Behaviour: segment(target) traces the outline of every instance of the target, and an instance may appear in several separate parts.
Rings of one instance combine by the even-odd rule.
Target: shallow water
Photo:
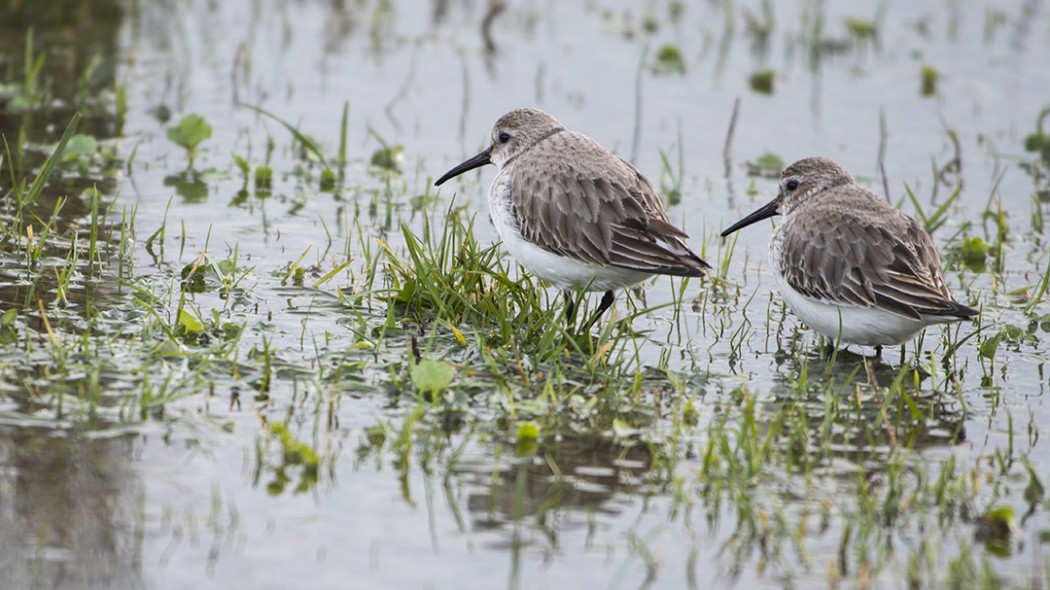
[[[73,93],[86,55],[102,55],[91,88],[126,84],[128,108],[118,149],[125,161],[104,189],[114,223],[134,210],[135,246],[122,276],[136,276],[159,300],[144,308],[109,275],[77,277],[70,305],[51,310],[62,340],[74,339],[92,305],[113,337],[86,347],[85,358],[57,359],[39,342],[33,354],[5,349],[0,414],[0,565],[13,587],[70,588],[297,587],[738,587],[906,585],[909,559],[935,544],[928,570],[949,572],[965,553],[1011,586],[1034,584],[1047,576],[1042,544],[1050,522],[1043,500],[1027,501],[1023,460],[1046,482],[1050,457],[1038,433],[1047,383],[1041,327],[1019,344],[1004,342],[994,362],[979,355],[979,345],[1004,326],[1030,324],[1011,291],[1037,284],[1048,263],[1044,236],[1033,228],[1033,195],[1046,185],[1018,165],[1036,159],[1022,147],[1050,96],[1046,67],[1050,22],[1046,3],[776,3],[772,29],[765,39],[745,23],[762,19],[763,3],[668,4],[535,2],[511,5],[491,23],[493,50],[485,49],[482,2],[194,2],[108,3],[103,27],[88,16],[33,20],[38,49],[45,42],[55,96]],[[431,180],[483,147],[494,119],[509,109],[537,105],[635,163],[666,195],[677,182],[682,201],[668,210],[709,262],[723,258],[719,230],[775,195],[775,179],[749,176],[745,163],[771,151],[787,162],[810,155],[828,155],[912,214],[906,186],[927,212],[963,185],[934,238],[947,254],[967,235],[994,242],[996,227],[984,213],[1000,202],[1009,228],[1002,272],[973,272],[955,262],[947,275],[960,300],[983,306],[982,332],[961,345],[953,358],[954,378],[941,371],[915,386],[916,399],[935,416],[898,431],[912,437],[903,452],[871,425],[885,412],[908,423],[906,407],[881,408],[856,356],[844,355],[831,367],[773,293],[764,256],[771,225],[760,224],[742,233],[729,265],[724,298],[706,282],[689,283],[679,313],[667,306],[636,318],[632,354],[644,368],[655,417],[636,437],[591,426],[585,382],[574,397],[546,406],[542,383],[505,396],[499,380],[463,369],[456,379],[473,379],[460,415],[413,429],[417,398],[402,380],[412,327],[374,351],[359,345],[387,313],[381,300],[355,308],[339,300],[336,288],[351,292],[378,238],[402,252],[401,222],[419,233],[424,216],[412,199],[426,194],[428,212],[439,220],[453,201],[476,215],[475,234],[483,245],[494,240],[484,198],[491,166],[434,190]],[[169,315],[176,306],[179,271],[206,249],[213,260],[235,259],[248,273],[228,297],[213,285],[191,305],[246,325],[230,361],[163,350],[143,308]],[[791,466],[756,474],[750,486],[719,491],[713,431],[746,441],[749,400],[761,435],[790,407],[792,419],[834,432],[835,449],[799,449],[816,463],[807,476]],[[931,505],[874,540],[856,536],[864,505],[849,504],[859,478],[881,489],[899,461],[915,504],[950,461],[973,474],[952,519]],[[342,108],[349,101],[347,178],[335,192],[319,190],[320,167],[301,157],[287,129],[243,104],[271,111],[336,152]],[[530,456],[517,456],[510,420],[548,412],[572,424]],[[182,150],[164,138],[166,126],[194,111],[214,127],[190,174]],[[1004,557],[976,540],[979,514],[1001,504],[1014,508],[1019,520]],[[21,310],[33,342],[45,341],[36,305],[17,284],[24,262],[11,255],[0,300]],[[272,194],[243,189],[231,153],[261,164],[269,135],[274,139]],[[280,422],[321,456],[316,477],[290,461],[268,428]],[[73,109],[61,103],[34,115],[30,140],[55,142]],[[473,352],[444,333],[425,342],[429,355],[468,365]],[[383,144],[405,146],[401,175],[386,176],[368,163]],[[679,282],[660,277],[645,285],[645,305],[674,302]],[[652,65],[665,43],[680,48],[686,72],[659,72]],[[129,397],[165,378],[167,396],[141,411]],[[263,349],[274,350],[274,376],[267,393],[254,390]],[[114,134],[113,118],[86,108],[88,129],[102,139]],[[748,76],[766,67],[776,70],[772,95],[752,91]],[[849,34],[846,18],[880,19],[875,39]],[[941,73],[935,96],[920,95],[920,68],[928,63]],[[282,283],[288,267],[304,253],[308,287]],[[897,376],[895,351],[872,370],[884,386]],[[687,400],[695,402],[695,426],[677,434],[676,417]],[[736,97],[741,98],[726,177],[723,151]],[[857,565],[864,551],[891,553],[872,573]],[[91,210],[75,200],[62,219],[83,225]],[[314,290],[309,284],[349,258],[349,270]],[[922,344],[939,358],[945,349],[940,330],[930,330]],[[0,131],[13,135],[26,117],[6,109]],[[97,409],[82,400],[85,383],[102,383]],[[416,437],[404,456],[393,441],[407,429]],[[976,329],[954,325],[947,339],[953,343]],[[24,43],[4,44],[6,67]],[[857,539],[840,564],[842,538]]]

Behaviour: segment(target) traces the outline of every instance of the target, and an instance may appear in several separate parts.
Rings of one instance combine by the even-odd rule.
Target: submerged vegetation
[[[940,246],[953,293],[983,313],[976,323],[933,329],[882,361],[855,350],[827,350],[773,295],[764,265],[765,245],[716,238],[720,212],[769,196],[789,144],[745,145],[740,169],[729,165],[732,130],[725,142],[728,178],[700,181],[679,121],[672,145],[647,154],[674,218],[690,218],[691,242],[716,269],[700,280],[658,279],[621,295],[617,306],[590,330],[566,323],[560,294],[526,275],[489,238],[480,197],[490,176],[465,180],[458,192],[434,192],[428,175],[436,166],[398,125],[417,125],[393,107],[415,86],[401,80],[382,127],[378,111],[366,110],[356,135],[349,102],[341,98],[332,121],[296,120],[295,110],[235,103],[234,116],[250,122],[246,131],[211,112],[169,120],[170,109],[153,109],[150,128],[129,76],[117,77],[106,59],[88,53],[65,83],[52,83],[48,68],[56,56],[32,29],[0,68],[0,195],[0,444],[24,453],[4,466],[45,504],[30,526],[39,546],[3,545],[29,564],[61,539],[68,500],[41,493],[68,485],[59,475],[42,483],[25,474],[51,473],[43,441],[63,438],[112,458],[74,459],[102,472],[84,494],[128,503],[138,558],[153,575],[208,531],[216,540],[204,561],[250,559],[228,550],[232,538],[296,545],[307,535],[319,569],[328,550],[380,554],[369,528],[408,528],[407,538],[431,536],[436,556],[470,563],[482,551],[508,555],[509,587],[529,586],[536,560],[582,560],[586,575],[608,580],[610,562],[641,583],[859,587],[1042,587],[1050,573],[1041,549],[1050,537],[1050,504],[1045,489],[1050,461],[1042,440],[1045,341],[1050,330],[1050,259],[1044,240],[1048,180],[1043,108],[1029,134],[997,148],[1014,155],[987,188],[962,183],[979,157],[960,157],[960,134],[938,121],[943,150],[931,156],[929,177],[885,182],[886,192],[928,228]],[[665,38],[691,8],[675,6],[637,19],[605,11],[599,19],[619,43],[654,40],[655,57],[639,44],[638,76],[674,86],[706,66],[696,53]],[[889,24],[882,13],[830,23],[809,4],[792,28],[791,47],[805,48],[807,69],[829,56],[876,52]],[[790,94],[799,69],[759,59],[735,75],[765,102]],[[758,53],[786,24],[769,3],[736,16],[731,2],[723,7],[727,37],[739,17]],[[177,489],[162,500],[113,492],[138,465],[147,484]],[[947,100],[953,79],[923,65],[921,94]],[[62,578],[61,568],[41,565],[38,587]],[[465,550],[447,540],[473,534],[488,540]],[[376,45],[388,14],[377,8],[371,18]],[[577,319],[598,303],[580,292]],[[70,515],[73,529],[102,518]],[[738,195],[731,184],[745,174],[750,186]],[[243,487],[262,496],[234,504]],[[413,560],[428,552],[401,547]]]

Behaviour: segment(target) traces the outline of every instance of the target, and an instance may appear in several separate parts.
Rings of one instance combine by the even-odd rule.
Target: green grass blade
[[[51,155],[47,159],[26,194],[23,203],[32,203],[38,198],[53,172],[56,164],[62,157],[66,146],[71,137],[75,134],[76,130],[81,119],[81,115],[79,112],[74,114],[71,120]]]
[[[341,171],[346,168],[347,160],[347,135],[348,121],[349,101],[345,101],[344,104],[342,113],[340,131],[340,144],[338,158],[338,163]]]
[[[241,103],[246,107],[277,122],[286,128],[303,146],[306,150],[316,156],[321,162],[326,169],[331,169],[319,146],[314,140],[308,137],[291,124],[285,121],[276,115],[260,107]]]

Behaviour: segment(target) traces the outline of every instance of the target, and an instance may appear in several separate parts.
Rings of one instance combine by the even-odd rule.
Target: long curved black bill
[[[776,198],[732,225],[721,233],[721,237],[726,237],[738,230],[753,224],[757,222],[777,215],[777,200]]]
[[[436,186],[439,186],[448,180],[452,178],[468,171],[485,165],[491,163],[490,157],[491,147],[465,161],[451,169],[438,179],[435,183]]]

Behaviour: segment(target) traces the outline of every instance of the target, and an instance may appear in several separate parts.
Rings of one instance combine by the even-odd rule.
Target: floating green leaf
[[[442,361],[423,359],[412,367],[410,371],[411,380],[419,392],[426,394],[435,394],[446,388],[453,378],[454,370],[448,363]]]
[[[778,155],[767,151],[754,160],[746,163],[749,176],[756,176],[778,178],[785,166],[784,160]]]
[[[654,69],[658,72],[684,74],[686,71],[685,61],[680,50],[676,45],[670,44],[665,44],[658,49]]]
[[[262,165],[255,167],[254,178],[254,182],[256,189],[268,189],[272,187],[272,180],[273,174],[272,170],[269,166]]]
[[[1038,132],[1034,132],[1027,135],[1024,143],[1026,151],[1033,152],[1041,152],[1050,151],[1050,136]]]
[[[772,94],[774,90],[775,70],[769,69],[765,69],[752,73],[749,79],[749,85],[753,91],[763,94]]]
[[[68,141],[65,152],[67,160],[73,160],[93,155],[98,150],[98,142],[96,138],[90,135],[82,134],[75,134]]]
[[[225,275],[233,274],[237,268],[237,263],[235,259],[224,259],[216,263],[217,270]]]
[[[1036,123],[1036,130],[1026,136],[1024,144],[1026,151],[1039,153],[1044,160],[1050,161],[1050,133],[1045,133],[1043,127],[1044,121],[1050,114],[1050,107],[1046,107],[1039,113]]]
[[[388,172],[396,172],[400,170],[400,165],[403,158],[403,146],[398,145],[387,147],[383,147],[376,150],[372,155],[371,160],[371,164],[376,167]]]
[[[521,424],[517,430],[516,439],[519,442],[529,440],[534,441],[538,439],[540,431],[539,426],[533,421],[528,421]]]
[[[203,326],[193,315],[184,309],[179,309],[178,326],[181,333],[194,335],[199,334],[203,331]]]
[[[330,192],[335,188],[336,182],[336,174],[330,169],[326,169],[322,171],[320,181],[320,190],[324,192]]]
[[[184,266],[181,270],[181,275],[184,290],[193,293],[204,293],[206,286],[204,272],[205,268],[197,267],[192,263]]]
[[[538,447],[538,442],[540,431],[539,427],[534,421],[529,421],[521,424],[518,429],[515,444],[515,455],[521,457],[534,455]]]
[[[989,253],[989,246],[980,236],[970,236],[963,239],[961,247],[961,255],[964,265],[971,270],[975,272],[981,272],[985,269],[987,257]]]
[[[1004,337],[1004,333],[1000,332],[993,336],[984,340],[979,347],[979,353],[982,358],[993,359],[997,351],[999,345]]]
[[[1002,556],[1009,555],[1010,551],[1010,538],[1012,533],[1016,528],[1016,518],[1014,508],[1007,506],[999,506],[990,509],[976,519],[976,526],[975,535],[976,539],[984,544],[986,549],[994,554]]]

